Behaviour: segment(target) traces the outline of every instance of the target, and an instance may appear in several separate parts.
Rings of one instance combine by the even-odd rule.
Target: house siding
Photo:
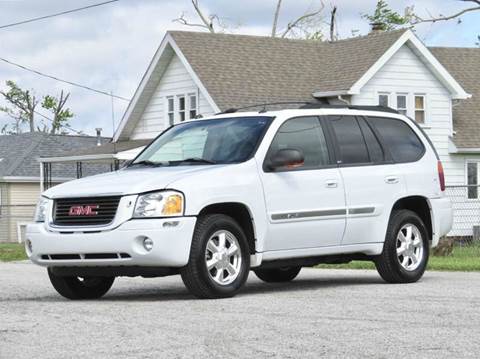
[[[0,183],[0,194],[1,198],[0,207],[0,242],[7,242],[9,239],[10,228],[9,213],[9,207],[4,207],[9,204],[9,197],[8,199],[9,194],[8,183]]]
[[[439,155],[444,167],[447,185],[462,185],[466,184],[465,165],[466,158],[480,158],[473,156],[467,156],[453,155],[449,153],[449,137],[453,135],[452,120],[452,100],[449,92],[407,45],[404,45],[375,75],[361,90],[361,94],[352,96],[352,105],[378,105],[378,92],[426,94],[426,119],[423,128],[431,139]],[[458,202],[455,206],[454,228],[463,228],[453,232],[449,235],[472,235],[471,224],[467,227],[460,225],[467,211],[472,212],[472,202],[467,203],[466,199],[455,198],[453,202]],[[397,106],[394,99],[392,107]],[[462,192],[458,191],[461,197]]]
[[[154,138],[169,125],[166,111],[166,98],[170,96],[185,95],[193,93],[197,94],[198,102],[197,107],[198,113],[207,116],[213,114],[214,111],[203,94],[199,90],[192,78],[178,56],[174,55],[144,111],[131,136],[131,140]]]
[[[33,218],[37,201],[40,194],[40,187],[39,183],[9,183],[8,190],[9,203],[11,206],[9,209],[9,224],[8,237],[5,241],[16,242],[18,237],[17,228],[17,222],[31,222]]]

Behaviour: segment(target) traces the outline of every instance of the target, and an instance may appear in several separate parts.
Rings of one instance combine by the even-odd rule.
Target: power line
[[[111,1],[107,1],[100,3],[90,5],[61,12],[48,15],[34,18],[21,21],[13,23],[0,26],[0,29],[2,29],[10,27],[24,24],[33,22],[50,18],[67,14],[92,8],[112,3],[120,1],[121,0],[109,0]]]
[[[66,124],[66,125],[59,124],[59,127],[67,129],[77,134],[78,135],[86,135],[81,131],[80,131],[73,129],[70,125]],[[50,118],[35,110],[33,112],[38,115],[49,121],[53,124],[54,122],[54,120]]]
[[[73,82],[66,80],[61,79],[55,76],[49,75],[22,65],[12,62],[6,59],[0,57],[0,61],[2,61],[6,63],[17,67],[22,69],[36,74],[40,76],[52,79],[61,82],[74,86],[81,88],[107,96],[123,100],[129,102],[130,99],[100,90],[95,89],[91,87]]]

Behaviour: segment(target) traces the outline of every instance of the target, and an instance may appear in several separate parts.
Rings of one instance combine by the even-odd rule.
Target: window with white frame
[[[407,103],[407,94],[398,94],[396,95],[397,103],[397,111],[402,114],[405,115],[407,115],[408,110]]]
[[[479,162],[467,162],[467,183],[468,187],[467,191],[468,199],[479,199],[478,195],[479,173]]]
[[[178,101],[178,118],[180,122],[182,122],[186,120],[186,99],[184,95],[181,95],[177,97]]]
[[[389,107],[389,98],[390,94],[385,92],[380,92],[378,95],[378,105],[384,107]]]
[[[197,94],[193,93],[187,94],[179,94],[166,97],[166,115],[168,119],[169,124],[172,125],[175,123],[182,122],[189,119],[194,119],[198,114],[198,99]]]
[[[415,119],[419,124],[424,124],[426,120],[426,110],[427,96],[424,94],[402,93],[398,92],[388,93],[390,92],[378,92],[378,102],[379,106],[390,107],[395,107],[399,113],[409,116]]]
[[[197,115],[197,98],[196,94],[189,94],[189,119],[194,119]]]
[[[424,123],[425,121],[425,95],[417,95],[417,93],[414,97],[414,107],[415,105],[414,112],[414,117],[417,123]]]
[[[175,112],[174,101],[174,97],[172,96],[168,97],[167,98],[167,113],[169,124],[172,125],[174,124],[174,118]]]

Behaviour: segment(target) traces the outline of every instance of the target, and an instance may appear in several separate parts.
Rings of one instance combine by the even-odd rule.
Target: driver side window
[[[326,166],[330,164],[328,149],[324,133],[318,117],[301,117],[288,120],[280,127],[273,140],[267,155],[268,160],[278,151],[284,149],[296,149],[301,151],[304,156],[304,165],[299,169],[312,169]]]

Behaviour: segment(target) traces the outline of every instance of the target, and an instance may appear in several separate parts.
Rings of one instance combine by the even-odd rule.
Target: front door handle
[[[399,183],[399,177],[395,176],[389,176],[385,177],[385,182],[388,184],[394,184]]]
[[[325,182],[325,186],[328,188],[337,188],[338,186],[338,182],[335,180],[326,180]]]

